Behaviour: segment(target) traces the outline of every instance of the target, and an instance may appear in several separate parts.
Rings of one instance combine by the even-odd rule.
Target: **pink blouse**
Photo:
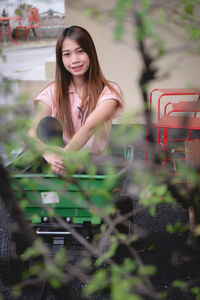
[[[117,108],[114,115],[104,125],[100,135],[99,133],[92,136],[84,146],[83,148],[89,148],[89,152],[92,153],[98,154],[102,152],[108,144],[109,140],[109,137],[113,119],[120,117],[122,113],[124,108],[124,104],[119,97],[112,92],[107,86],[105,86],[100,96],[96,106],[97,107],[104,101],[111,99],[114,99],[119,102],[120,105]],[[74,125],[75,133],[79,130],[82,125],[82,121],[79,116],[80,116],[80,110],[77,108],[81,106],[81,100],[79,96],[76,92],[73,84],[71,82],[69,89],[69,98],[71,103],[72,113],[72,117]],[[37,97],[33,100],[34,102],[41,101],[47,104],[51,109],[51,116],[56,118],[56,113],[55,109],[54,102],[55,82],[52,82],[45,88],[41,91]],[[118,93],[122,96],[122,92],[116,83],[110,82],[111,85],[115,88]],[[69,142],[69,139],[64,132],[63,135],[63,139],[66,144]]]

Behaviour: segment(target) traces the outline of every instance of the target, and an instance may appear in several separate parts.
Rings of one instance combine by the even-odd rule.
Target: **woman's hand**
[[[59,175],[64,175],[66,171],[66,169],[64,165],[63,161],[60,155],[54,152],[46,151],[43,155],[44,159],[51,165],[51,168],[53,172]]]

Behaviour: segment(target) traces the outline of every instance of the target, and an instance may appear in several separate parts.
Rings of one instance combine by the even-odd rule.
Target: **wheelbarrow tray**
[[[95,207],[100,208],[110,204],[117,191],[119,191],[126,173],[126,167],[119,172],[112,175],[97,175],[77,174],[67,177],[61,177],[51,174],[20,174],[12,175],[11,180],[12,187],[24,210],[26,217],[33,223],[41,223],[41,219],[45,216],[50,217],[54,213],[64,218],[69,218],[73,220],[73,223],[82,223],[88,221],[94,224],[100,223],[100,219],[95,212]]]

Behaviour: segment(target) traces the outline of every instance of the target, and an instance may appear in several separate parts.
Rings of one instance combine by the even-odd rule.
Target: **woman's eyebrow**
[[[64,50],[61,51],[63,52],[71,52],[71,50],[64,49]],[[73,50],[76,51],[78,50],[83,48],[82,47],[78,47]]]

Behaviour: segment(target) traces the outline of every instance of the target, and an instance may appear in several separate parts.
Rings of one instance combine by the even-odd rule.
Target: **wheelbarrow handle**
[[[38,228],[36,231],[36,234],[39,235],[71,235],[71,232],[67,231],[42,231]]]

